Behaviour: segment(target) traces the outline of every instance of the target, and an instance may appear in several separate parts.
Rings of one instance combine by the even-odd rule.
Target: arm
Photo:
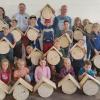
[[[39,82],[38,75],[38,66],[35,70],[35,76],[34,74],[35,78],[35,81],[38,82]]]
[[[47,78],[50,79],[51,77],[51,72],[49,67],[47,67]]]

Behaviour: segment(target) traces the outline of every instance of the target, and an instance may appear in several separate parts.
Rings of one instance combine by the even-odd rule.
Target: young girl
[[[60,78],[64,78],[66,75],[71,74],[72,76],[76,76],[75,75],[73,68],[71,64],[71,62],[69,58],[64,58],[64,62],[60,72],[60,76],[59,74]]]
[[[45,77],[49,79],[51,78],[51,73],[50,68],[46,65],[46,61],[43,57],[43,59],[40,59],[39,64],[40,65],[36,67],[35,72],[35,81],[38,82],[40,81],[42,77]]]
[[[78,29],[83,30],[83,26],[81,22],[81,19],[78,17],[76,17],[74,21],[73,31],[78,30]]]
[[[80,79],[78,80],[82,80],[84,76],[88,74],[94,77],[95,77],[95,70],[94,72],[91,68],[92,65],[90,61],[86,60],[85,62],[84,60],[84,66],[80,69],[78,78]]]
[[[6,59],[2,59],[1,64],[0,79],[1,80],[5,83],[8,84],[11,82],[11,73],[8,68],[9,66],[9,61]]]
[[[14,78],[15,80],[20,78],[24,78],[26,81],[31,82],[31,79],[29,75],[29,70],[26,66],[26,61],[22,59],[18,59],[17,64],[18,69],[14,71]]]

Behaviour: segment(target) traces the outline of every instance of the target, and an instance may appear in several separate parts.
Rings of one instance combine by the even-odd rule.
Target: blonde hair
[[[22,62],[24,62],[24,66],[26,66],[26,60],[22,59],[18,59],[17,62],[17,67],[19,67],[18,64]]]

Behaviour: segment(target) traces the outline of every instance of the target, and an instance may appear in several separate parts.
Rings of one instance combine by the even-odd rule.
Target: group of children
[[[23,33],[22,39],[20,41],[16,42],[12,34],[11,33],[12,30],[18,28],[17,25],[17,21],[14,17],[11,21],[10,27],[7,26],[3,27],[3,31],[0,32],[0,42],[1,40],[6,38],[11,42],[12,46],[10,49],[9,53],[5,54],[0,54],[1,67],[0,72],[0,79],[7,84],[10,84],[11,81],[19,79],[20,77],[31,83],[32,82],[39,82],[43,76],[49,79],[53,79],[54,75],[59,80],[63,78],[68,74],[70,73],[73,77],[77,78],[79,81],[87,74],[88,74],[94,77],[97,74],[100,75],[100,71],[98,68],[96,73],[96,69],[91,61],[91,60],[95,55],[99,55],[100,53],[100,40],[99,25],[100,24],[96,23],[93,24],[91,33],[87,33],[84,29],[85,26],[90,23],[88,19],[85,19],[82,24],[80,17],[75,18],[74,24],[72,28],[71,29],[70,24],[68,20],[64,20],[63,25],[63,30],[60,30],[59,35],[60,33],[60,36],[56,36],[57,28],[55,31],[55,23],[51,25],[51,20],[47,19],[42,24],[40,17],[38,20],[35,15],[34,17],[33,15],[29,17],[28,22],[28,29],[31,28],[38,30],[38,34],[39,32],[37,39],[34,41],[30,41],[27,37],[27,33]],[[33,65],[30,59],[28,59],[28,54],[29,56],[32,51],[32,49],[36,48],[40,50],[44,53],[45,53],[53,46],[62,54],[63,58],[61,56],[60,62],[56,65],[50,65],[47,61],[46,57],[42,57],[39,61],[37,66]],[[81,49],[82,49],[85,55],[85,61],[84,58],[77,60],[73,58],[72,58],[70,54],[73,48],[74,47],[78,45]],[[69,35],[73,42],[66,48],[62,48],[60,43],[59,38],[61,36],[66,33]],[[74,31],[76,31],[77,30],[82,30],[83,34],[86,39],[81,39],[78,41],[74,40],[73,37]],[[43,43],[43,48],[42,50],[40,40],[41,36],[43,36],[43,38],[41,42]],[[23,58],[22,59],[23,53],[23,47],[24,45],[25,53],[25,57]]]

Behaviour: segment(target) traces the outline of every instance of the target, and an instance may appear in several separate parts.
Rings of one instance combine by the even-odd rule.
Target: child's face
[[[69,28],[69,23],[67,22],[64,23],[64,28]]]
[[[85,65],[84,67],[85,71],[91,70],[91,65]]]
[[[3,28],[4,33],[8,34],[9,32],[9,28]]]
[[[19,61],[17,65],[19,69],[21,69],[25,67],[25,62],[23,61]]]
[[[26,50],[27,54],[31,54],[32,50],[32,48],[31,47],[27,47]]]
[[[64,65],[66,66],[70,66],[71,64],[71,63],[70,59],[66,59],[68,60],[64,60]]]
[[[97,35],[99,31],[99,30],[98,26],[97,28],[96,26],[94,29],[93,27],[93,33],[94,31]]]
[[[40,66],[46,66],[46,61],[45,60],[41,60],[40,62]]]
[[[30,18],[30,24],[36,24],[36,18],[32,18],[31,20]]]
[[[16,21],[12,21],[11,24],[11,26],[17,26],[17,22]]]
[[[7,62],[3,62],[2,65],[2,69],[5,71],[8,69],[9,63]]]

